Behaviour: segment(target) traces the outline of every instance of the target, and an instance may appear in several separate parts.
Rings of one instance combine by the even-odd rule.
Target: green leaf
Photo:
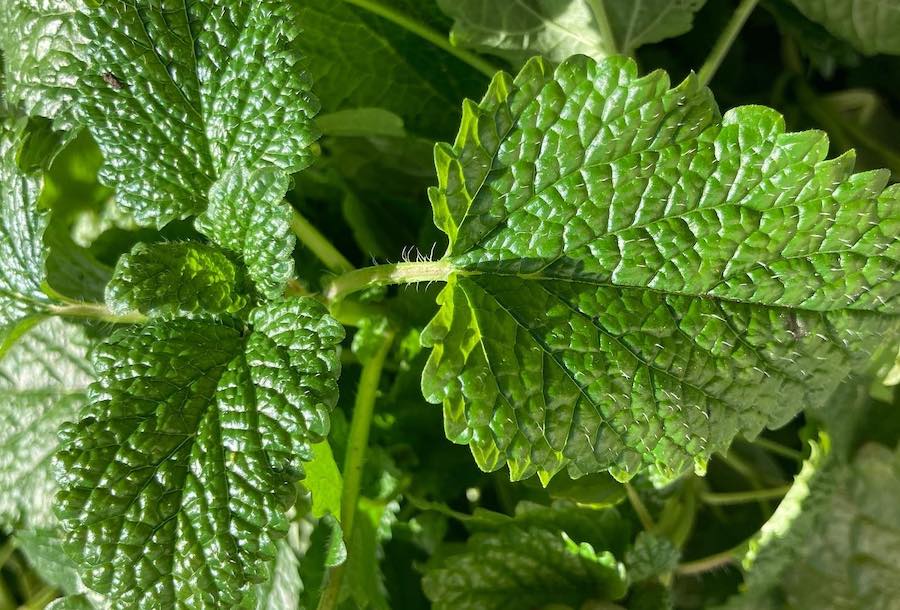
[[[210,204],[206,211],[197,218],[196,227],[224,247],[243,254],[250,276],[265,295],[275,299],[281,294],[287,281],[293,276],[294,266],[291,256],[295,243],[295,238],[290,228],[292,209],[282,201],[288,188],[289,178],[285,173],[275,168],[248,170],[240,165],[228,169],[212,187],[209,194]]]
[[[321,115],[317,118],[316,123],[324,136],[343,137],[361,137],[378,136],[403,138],[406,134],[402,118],[391,112],[380,108],[359,108],[336,111],[332,113]]]
[[[54,525],[53,502],[56,486],[50,466],[51,458],[57,447],[56,431],[60,424],[76,418],[87,402],[87,387],[94,377],[86,357],[89,347],[88,340],[79,328],[56,319],[41,322],[22,336],[0,361],[0,526],[6,528],[25,527],[40,528]]]
[[[94,606],[86,595],[71,595],[54,600],[45,606],[45,610],[94,610]]]
[[[640,532],[636,538],[633,547],[626,553],[625,560],[631,582],[638,582],[666,574],[672,572],[677,566],[680,559],[680,551],[672,542],[665,538],[656,536],[646,532]]]
[[[672,478],[691,466],[702,472],[711,453],[727,448],[737,433],[751,439],[765,427],[781,426],[803,408],[823,403],[848,371],[864,365],[877,342],[897,334],[900,186],[885,188],[887,171],[852,174],[852,155],[825,161],[829,141],[822,132],[785,133],[782,116],[763,106],[740,107],[720,116],[710,93],[692,76],[673,89],[661,70],[639,78],[634,62],[616,57],[600,63],[576,56],[552,71],[542,59],[532,60],[515,79],[498,74],[480,106],[469,102],[456,144],[436,147],[439,186],[430,191],[436,223],[450,238],[448,284],[439,297],[440,311],[421,336],[424,344],[434,348],[422,377],[426,399],[444,406],[445,432],[453,442],[468,443],[480,468],[490,471],[507,464],[515,481],[538,473],[544,481],[566,466],[572,477],[605,470],[626,480],[645,467],[663,478]]]
[[[74,15],[81,5],[81,0],[4,0],[0,5],[0,21],[4,26],[0,31],[0,49],[3,53],[5,96],[27,115],[39,115],[57,120],[59,126],[70,126],[71,119],[69,112],[77,95],[77,81],[84,68],[82,60],[86,41],[75,25]]]
[[[81,34],[91,40],[89,70],[81,77],[84,96],[79,118],[88,125],[106,160],[99,178],[117,190],[117,203],[140,223],[161,227],[172,220],[202,213],[211,204],[209,216],[201,227],[212,240],[243,255],[254,279],[263,282],[262,290],[269,295],[290,272],[289,208],[280,201],[287,189],[288,175],[309,166],[317,133],[311,119],[319,109],[297,43],[300,27],[297,3],[271,0],[249,3],[236,0],[210,0],[171,8],[155,2],[112,0],[86,10],[79,21]],[[261,228],[258,223],[267,223],[263,237],[274,240],[267,245],[245,235]],[[243,219],[236,227],[224,224],[235,217]]]
[[[832,460],[821,460],[822,452],[815,453],[798,478],[798,493],[789,495],[763,529],[749,567],[746,591],[729,601],[727,608],[762,608],[762,601],[780,599],[785,601],[771,607],[807,608],[893,610],[900,593],[896,577],[900,538],[896,526],[900,519],[900,451],[869,443],[861,449],[851,464],[838,465]]]
[[[0,117],[0,261],[0,357],[15,335],[22,332],[18,325],[28,318],[41,312],[49,302],[41,287],[45,272],[46,251],[43,245],[43,234],[48,224],[49,214],[38,209],[37,201],[40,194],[42,181],[39,173],[24,173],[17,167],[16,158],[26,132],[27,121]]]
[[[900,54],[900,6],[895,2],[885,2],[881,0],[849,0],[842,2],[836,2],[832,0],[790,0],[809,19],[822,25],[834,35],[850,43],[864,54],[871,55],[879,53]]]
[[[45,582],[67,593],[73,594],[86,591],[79,578],[74,563],[65,555],[60,534],[55,528],[29,529],[17,530],[15,534],[16,548],[24,553],[29,563]]]
[[[428,569],[423,580],[423,587],[435,610],[499,610],[541,607],[552,604],[564,604],[576,608],[588,600],[616,600],[624,596],[627,586],[624,568],[609,552],[594,548],[589,544],[576,542],[563,532],[533,526],[509,525],[494,533],[477,534],[471,537],[461,553],[450,556],[442,567]]]
[[[76,560],[86,585],[109,596],[116,608],[222,608],[238,604],[251,586],[268,578],[268,563],[276,558],[276,540],[288,530],[286,512],[295,500],[295,484],[302,476],[302,462],[312,459],[310,444],[321,440],[328,433],[330,413],[337,401],[338,349],[344,331],[316,300],[305,298],[261,306],[249,315],[250,328],[202,319],[159,321],[117,332],[93,354],[99,380],[91,389],[91,402],[82,421],[63,427],[56,471],[60,484],[57,512],[67,533],[66,551]]]
[[[316,518],[322,518],[328,513],[339,519],[341,515],[341,498],[343,487],[342,477],[334,458],[330,444],[326,441],[312,445],[312,460],[305,465],[305,477],[303,484],[312,496],[312,515]]]
[[[302,592],[304,588],[299,575],[300,562],[291,544],[286,538],[277,542],[277,553],[271,579],[267,582],[257,587],[255,604],[250,606],[256,610],[301,610],[300,601]]]
[[[542,55],[551,61],[560,62],[572,55],[583,54],[599,60],[616,53],[630,55],[640,46],[683,34],[691,29],[694,13],[702,7],[706,0],[640,0],[633,2],[618,0],[438,0],[439,7],[456,20],[450,37],[454,44],[501,56],[519,65],[534,55]]]
[[[425,136],[444,138],[451,134],[459,117],[459,102],[465,97],[475,95],[484,85],[483,77],[467,65],[409,31],[367,11],[343,2],[328,0],[302,0],[298,17],[304,31],[298,42],[309,61],[309,69],[314,79],[316,95],[320,98],[325,112],[364,108],[382,108],[400,117],[411,132]],[[432,3],[416,0],[379,0],[379,4],[387,5],[413,20],[442,32],[450,25]]]
[[[238,314],[250,304],[253,289],[242,266],[215,247],[193,242],[175,243],[139,244],[120,258],[113,277],[106,289],[106,303],[114,313],[123,314],[136,310],[153,317],[171,317],[202,313],[216,315]]]

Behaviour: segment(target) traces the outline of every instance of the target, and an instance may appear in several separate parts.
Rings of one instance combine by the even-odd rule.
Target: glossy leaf
[[[616,53],[629,55],[640,46],[683,34],[691,29],[694,13],[701,8],[704,0],[437,0],[442,9],[456,20],[452,32],[452,41],[457,45],[499,55],[519,64],[537,54],[559,63],[573,54],[583,54],[599,60]]]
[[[423,375],[423,392],[430,402],[443,403],[447,438],[470,446],[480,468],[491,471],[508,464],[513,480],[539,474],[545,481],[566,466],[571,476],[606,470],[623,479],[646,467],[667,479],[692,466],[701,472],[712,452],[726,448],[737,433],[752,438],[764,428],[781,426],[803,408],[822,403],[852,368],[863,365],[879,340],[895,334],[900,304],[898,283],[900,187],[886,188],[887,171],[852,174],[852,155],[826,160],[828,140],[822,132],[785,133],[782,117],[768,108],[746,105],[720,116],[711,95],[693,76],[673,89],[663,71],[638,78],[635,63],[618,57],[600,63],[576,56],[552,71],[542,59],[532,60],[515,79],[498,74],[480,106],[469,102],[456,144],[436,148],[439,186],[431,191],[435,222],[451,239],[445,259],[453,270],[439,300],[442,309],[422,334],[423,343],[434,348]]]
[[[56,487],[50,463],[58,444],[55,431],[63,422],[75,419],[87,402],[87,387],[93,376],[87,357],[89,343],[83,332],[77,327],[55,319],[42,322],[22,336],[0,361],[0,526],[7,528],[21,527],[38,528],[54,526],[53,503]]]
[[[300,599],[304,587],[299,574],[300,565],[298,557],[287,538],[277,542],[277,553],[270,581],[258,586],[255,594],[256,600],[255,604],[249,607],[257,610],[301,610]]]
[[[215,247],[191,242],[177,243],[139,244],[129,253],[120,258],[113,277],[106,289],[106,301],[113,313],[124,314],[136,310],[152,316],[169,317],[199,313],[218,315],[236,314],[248,306],[251,299],[252,287],[242,266]]]
[[[71,126],[70,111],[77,95],[78,78],[84,68],[83,58],[87,41],[75,26],[75,14],[82,6],[82,0],[4,0],[0,5],[0,23],[5,24],[0,30],[0,49],[3,53],[5,92],[6,98],[28,115],[38,115],[57,120],[58,126]]]
[[[277,555],[276,541],[288,530],[287,510],[295,500],[295,484],[302,476],[302,462],[312,459],[310,443],[319,441],[328,433],[330,413],[336,401],[339,369],[336,346],[343,339],[343,329],[311,298],[264,305],[250,313],[250,330],[224,322],[182,319],[155,322],[115,333],[93,356],[99,379],[91,388],[91,403],[83,420],[63,428],[57,467],[60,488],[58,513],[67,532],[67,552],[75,558],[86,585],[110,597],[115,608],[220,608],[239,604],[251,586],[268,578],[268,565]]]
[[[830,0],[791,0],[796,7],[810,19],[822,25],[837,37],[849,42],[860,51],[869,55],[880,53],[900,54],[900,3],[878,0],[848,0],[837,2]]]
[[[14,338],[24,330],[25,326],[20,326],[26,319],[37,314],[44,309],[48,301],[41,286],[45,273],[44,269],[47,254],[43,244],[43,234],[49,221],[47,212],[39,210],[37,201],[40,194],[42,182],[39,173],[25,173],[19,169],[16,162],[19,149],[26,134],[26,121],[0,117],[0,261],[0,357]]]

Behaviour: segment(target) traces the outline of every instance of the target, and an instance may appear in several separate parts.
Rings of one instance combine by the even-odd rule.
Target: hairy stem
[[[367,267],[346,273],[335,278],[324,288],[324,295],[327,300],[332,302],[340,300],[348,295],[372,286],[438,281],[446,281],[452,269],[451,265],[446,261],[398,263]]]
[[[499,69],[476,54],[453,45],[446,35],[376,0],[343,0],[348,4],[353,5],[377,15],[403,28],[438,47],[479,71],[491,79]]]
[[[343,466],[344,483],[341,501],[341,524],[348,547],[352,539],[363,471],[366,457],[369,433],[382,371],[394,336],[389,333],[384,338],[380,347],[370,360],[363,365],[358,387]],[[330,570],[327,584],[318,604],[318,610],[332,610],[337,607],[346,562]]]
[[[795,461],[802,462],[804,458],[803,453],[797,450],[786,447],[776,442],[766,438],[760,437],[751,442],[758,447],[773,454],[790,459]]]
[[[355,269],[352,264],[323,234],[298,212],[294,211],[291,221],[291,228],[301,243],[311,250],[316,257],[330,270],[336,273],[345,273]]]
[[[138,312],[133,312],[121,315],[114,314],[103,303],[80,303],[78,304],[58,305],[50,306],[49,310],[51,314],[64,317],[70,317],[89,318],[105,322],[119,324],[134,324],[146,322],[148,317]]]
[[[791,485],[785,485],[774,488],[761,489],[739,492],[727,492],[719,493],[709,492],[701,495],[701,499],[704,503],[712,505],[730,505],[754,502],[761,500],[776,499],[783,497],[790,489]]]
[[[715,44],[699,72],[699,80],[702,86],[708,85],[733,44],[744,24],[756,6],[759,0],[742,0]]]

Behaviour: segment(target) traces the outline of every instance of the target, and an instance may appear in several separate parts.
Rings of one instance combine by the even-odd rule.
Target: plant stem
[[[802,462],[804,457],[802,452],[784,446],[774,441],[761,437],[759,437],[751,443],[762,449],[769,452],[795,461]]]
[[[377,15],[403,28],[442,49],[490,78],[498,71],[496,67],[476,54],[453,45],[447,36],[389,6],[385,6],[376,0],[343,0],[348,4],[353,5]]]
[[[367,267],[340,275],[331,281],[323,290],[325,298],[329,301],[338,301],[348,295],[371,286],[437,281],[446,281],[452,269],[450,263],[445,261],[397,263]]]
[[[780,487],[738,492],[733,492],[715,493],[711,492],[702,494],[700,499],[705,503],[712,505],[731,505],[752,502],[769,499],[777,499],[782,497],[787,493],[791,486],[790,485],[778,486]]]
[[[629,502],[637,515],[643,527],[647,531],[652,531],[655,527],[655,523],[648,510],[635,489],[629,483],[625,483],[626,492]]]
[[[327,268],[336,273],[345,273],[353,270],[354,266],[323,234],[298,212],[294,211],[290,224],[293,231],[298,238]]]
[[[344,534],[345,542],[349,545],[352,539],[363,471],[366,457],[369,433],[382,371],[394,336],[388,333],[377,351],[363,366],[354,407],[342,472],[344,480],[341,502],[341,524]],[[318,604],[318,610],[332,610],[337,607],[346,562],[330,570],[327,584]]]
[[[114,314],[103,303],[78,303],[80,304],[58,305],[50,306],[49,310],[51,314],[64,317],[71,317],[90,318],[105,322],[120,324],[133,324],[146,322],[148,317],[138,312],[133,312],[121,315]]]
[[[715,44],[699,72],[699,81],[702,86],[708,85],[733,44],[744,24],[756,6],[759,0],[742,0]]]
[[[683,563],[676,568],[675,573],[680,576],[695,575],[711,571],[717,568],[725,566],[735,562],[739,553],[745,547],[746,543],[742,543],[738,546],[704,558]]]

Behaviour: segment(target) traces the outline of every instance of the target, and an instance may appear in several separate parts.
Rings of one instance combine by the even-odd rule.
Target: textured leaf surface
[[[296,553],[287,539],[283,539],[277,542],[277,553],[271,579],[267,582],[258,586],[256,593],[256,604],[249,606],[257,610],[301,610],[300,599],[304,588],[300,578],[300,564]]]
[[[37,202],[41,189],[40,175],[23,173],[16,165],[17,155],[25,133],[26,125],[22,120],[0,118],[0,261],[0,347],[7,343],[19,323],[42,309],[48,301],[40,285],[43,280],[46,255],[42,239],[48,223],[48,212],[39,210]]]
[[[218,315],[236,314],[249,305],[252,288],[243,268],[217,248],[193,242],[176,243],[139,244],[120,258],[113,277],[106,289],[106,302],[113,312],[121,314],[136,310],[148,315],[166,317],[199,313]]]
[[[312,496],[312,504],[311,513],[314,518],[321,518],[329,514],[339,519],[341,514],[340,506],[343,484],[341,473],[335,461],[330,444],[326,441],[312,445],[312,459],[305,467],[305,477],[303,484]]]
[[[437,0],[443,11],[456,19],[451,36],[454,44],[496,54],[519,63],[539,54],[554,62],[560,62],[572,55],[581,54],[601,59],[616,53],[630,54],[639,46],[683,34],[691,28],[694,13],[701,8],[706,0]]]
[[[648,579],[671,572],[676,568],[680,557],[680,551],[672,542],[665,538],[656,536],[646,532],[640,532],[636,538],[633,546],[627,553],[625,559],[629,577],[632,582],[636,582]]]
[[[63,126],[69,123],[69,113],[76,94],[78,77],[83,68],[82,59],[86,42],[75,26],[74,15],[82,5],[81,0],[4,0],[0,5],[0,43],[4,61],[5,97],[27,114],[59,119],[58,123]]]
[[[748,570],[746,591],[730,600],[725,609],[772,607],[811,608],[846,610],[862,608],[877,610],[894,610],[900,606],[900,589],[896,577],[900,540],[896,525],[900,522],[900,451],[869,443],[859,451],[851,464],[839,465],[819,450],[814,451],[813,459],[805,464],[796,484],[797,492],[792,489],[763,530],[745,564]]]
[[[878,53],[900,54],[900,3],[890,0],[845,0],[841,1],[827,0],[792,0],[793,4],[811,20],[819,23],[836,36],[851,43],[860,51],[870,55]]]
[[[314,79],[316,95],[322,100],[323,111],[331,112],[359,108],[383,108],[401,117],[409,131],[434,138],[446,138],[453,132],[459,117],[459,104],[464,97],[476,95],[484,87],[484,79],[469,66],[406,30],[362,9],[330,0],[302,0],[298,18],[304,31],[297,42],[309,60],[309,69]],[[449,24],[432,3],[415,0],[379,0],[380,4],[388,5],[411,18],[441,31],[449,30]]]
[[[620,599],[626,593],[627,583],[624,568],[607,548],[586,542],[577,536],[589,521],[603,515],[602,511],[567,509],[568,515],[556,522],[551,508],[537,507],[533,509],[518,512],[516,521],[503,526],[496,531],[476,534],[469,539],[463,551],[447,558],[443,565],[428,570],[423,580],[423,588],[436,610],[513,610],[559,604],[576,607],[589,600],[596,602]],[[607,511],[609,515],[616,516],[615,511]]]
[[[291,208],[282,201],[288,187],[289,177],[279,170],[272,168],[253,170],[237,167],[226,170],[221,179],[215,183],[210,191],[210,206],[196,221],[197,228],[224,247],[243,254],[250,275],[263,293],[273,298],[279,296],[294,270],[292,253],[296,239],[290,229]]]
[[[85,419],[63,429],[57,468],[60,488],[58,513],[68,534],[67,551],[74,557],[88,586],[109,596],[115,607],[216,608],[238,605],[250,586],[268,577],[268,563],[276,558],[276,541],[289,527],[285,512],[294,502],[296,481],[302,476],[301,462],[312,459],[309,443],[321,440],[328,431],[330,413],[336,401],[339,366],[336,347],[344,332],[316,300],[297,299],[263,306],[250,315],[251,330],[205,320],[158,321],[116,333],[96,351],[94,360],[99,380],[91,389],[91,402]]]
[[[711,452],[727,447],[737,433],[752,438],[764,427],[781,425],[803,408],[822,403],[853,366],[863,363],[878,340],[897,331],[900,187],[885,188],[888,172],[852,173],[852,155],[825,161],[829,141],[822,132],[785,133],[781,116],[765,107],[740,107],[720,116],[710,93],[692,77],[672,90],[662,71],[638,79],[634,62],[616,57],[601,63],[575,56],[552,73],[541,59],[532,60],[515,80],[499,74],[480,106],[468,102],[456,146],[439,145],[435,151],[440,185],[431,192],[436,224],[451,238],[446,260],[455,269],[439,299],[441,310],[422,335],[423,342],[434,347],[422,379],[425,397],[443,404],[447,437],[470,446],[481,469],[494,470],[508,463],[513,480],[539,474],[545,479],[566,466],[572,476],[609,469],[626,478],[646,466],[668,478],[693,465],[702,470]]]
[[[0,525],[7,527],[45,527],[54,524],[53,501],[56,488],[50,463],[57,446],[56,430],[63,422],[75,419],[87,401],[87,387],[92,379],[92,371],[87,359],[88,341],[79,328],[54,319],[42,322],[22,336],[0,361]]]

